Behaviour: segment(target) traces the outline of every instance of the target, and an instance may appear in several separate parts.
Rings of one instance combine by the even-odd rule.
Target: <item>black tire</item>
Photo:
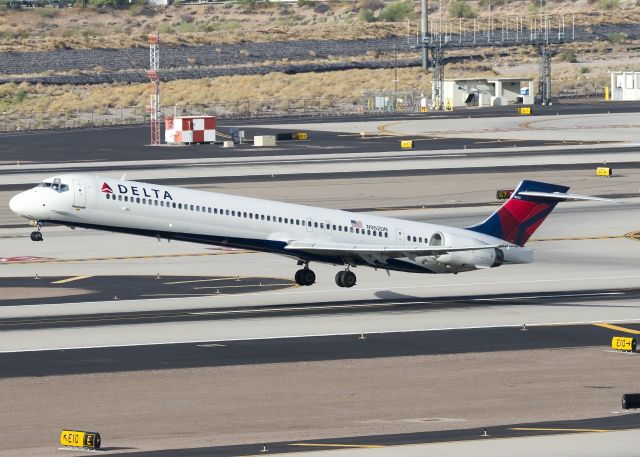
[[[303,284],[301,278],[301,274],[303,271],[304,270],[300,270],[296,271],[294,279],[297,284],[302,286]]]
[[[349,271],[345,271],[342,279],[343,287],[349,288],[353,287],[356,283],[356,276],[353,272]]]
[[[301,270],[300,278],[303,286],[310,286],[315,283],[316,277],[315,273],[312,270],[308,269],[303,269],[305,270]]]
[[[335,281],[338,286],[341,287],[345,287],[343,279],[346,272],[344,271],[340,271],[336,274],[335,279]]]

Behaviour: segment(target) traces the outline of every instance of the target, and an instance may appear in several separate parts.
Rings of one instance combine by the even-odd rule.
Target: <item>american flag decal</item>
[[[363,228],[362,222],[361,221],[351,220],[351,226],[355,228]]]

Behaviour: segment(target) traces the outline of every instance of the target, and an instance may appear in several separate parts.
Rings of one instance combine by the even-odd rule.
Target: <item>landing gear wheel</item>
[[[38,231],[33,231],[35,232],[31,232],[30,237],[31,240],[34,241],[43,241],[43,237],[42,233]]]
[[[295,273],[295,281],[298,285],[305,286],[309,286],[315,283],[316,277],[315,273],[311,270],[307,268],[299,270]]]
[[[349,271],[341,271],[336,274],[335,280],[336,284],[340,287],[344,287],[349,288],[353,287],[356,283],[356,276],[353,272]]]
[[[344,287],[349,288],[353,287],[356,283],[356,274],[350,271],[346,271],[344,272],[343,281]]]

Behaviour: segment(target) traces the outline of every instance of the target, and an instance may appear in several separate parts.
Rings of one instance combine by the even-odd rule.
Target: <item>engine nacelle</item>
[[[444,265],[455,271],[475,270],[481,268],[491,268],[500,266],[503,264],[505,256],[503,250],[496,248],[484,249],[465,251],[453,252],[436,257],[435,262],[439,264]]]

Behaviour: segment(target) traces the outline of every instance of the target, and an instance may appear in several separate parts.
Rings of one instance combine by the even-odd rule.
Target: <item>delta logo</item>
[[[126,186],[121,184],[117,184],[119,194],[123,195],[140,196],[150,198],[162,199],[167,200],[173,200],[173,198],[169,192],[165,190],[153,189],[154,188],[148,189],[144,187],[134,186]],[[101,189],[101,192],[111,194],[115,193],[110,186],[105,182],[104,182]]]

